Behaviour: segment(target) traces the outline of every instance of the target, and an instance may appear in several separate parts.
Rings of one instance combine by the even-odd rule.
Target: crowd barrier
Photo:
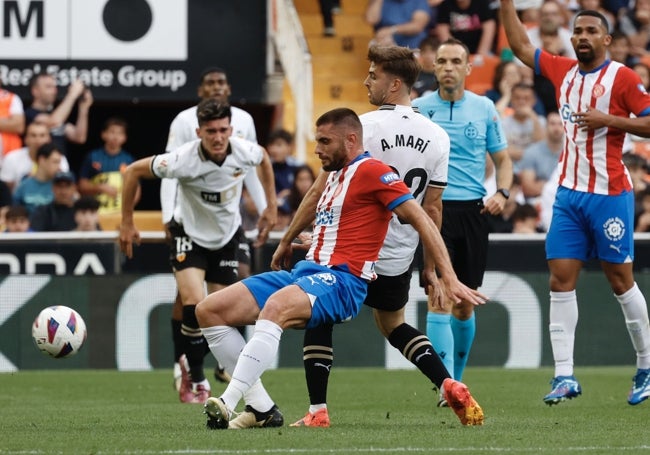
[[[0,238],[0,372],[47,368],[106,368],[124,370],[148,370],[154,368],[169,368],[172,362],[172,351],[169,320],[176,289],[167,261],[168,252],[163,232],[142,232],[142,245],[136,247],[134,260],[126,260],[119,251],[116,232],[93,233],[23,234],[4,234]],[[547,331],[548,321],[548,275],[544,258],[544,235],[491,235],[488,268],[482,289],[492,300],[477,310],[477,336],[470,360],[470,365],[530,368],[553,364]],[[575,360],[577,365],[634,365],[635,358],[620,309],[597,263],[588,263],[582,274],[577,291],[580,305],[580,321],[576,337]],[[337,366],[384,366],[388,368],[413,368],[377,333],[370,309],[364,307],[356,320],[335,327],[334,340]],[[80,353],[71,359],[53,360],[40,354],[31,341],[31,323],[42,307],[61,304],[76,308],[87,322],[89,338]],[[281,367],[298,367],[302,365],[302,330],[286,330],[283,336],[277,365]],[[650,296],[650,235],[636,235],[636,279],[645,294]],[[424,331],[426,327],[426,297],[419,286],[416,273],[411,285],[410,300],[407,306],[407,321]],[[267,270],[274,247],[273,241],[254,251],[253,267],[256,272]]]

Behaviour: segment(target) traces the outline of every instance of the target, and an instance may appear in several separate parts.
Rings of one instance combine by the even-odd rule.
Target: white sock
[[[321,403],[323,404],[310,405],[309,409],[309,413],[314,414],[321,409],[327,409],[327,404],[325,403]]]
[[[230,409],[234,410],[243,396],[260,378],[263,372],[272,364],[278,349],[281,336],[283,331],[281,327],[273,322],[268,320],[258,320],[255,326],[255,331],[253,336],[249,342],[245,345],[240,355],[235,368],[233,372],[231,381],[221,397],[226,404]]]
[[[650,368],[650,327],[648,317],[648,312],[646,300],[635,282],[633,287],[621,295],[614,295],[620,304],[624,315],[627,328],[633,345],[637,355],[637,368],[644,369]]]
[[[265,412],[270,410],[273,406],[274,402],[264,387],[261,380],[259,378],[244,394],[244,400],[246,404],[252,406],[256,410],[260,412]]]
[[[207,342],[211,352],[228,374],[232,375],[240,353],[245,345],[245,340],[239,331],[235,328],[227,326],[212,326],[214,327],[202,328],[201,331]]]
[[[567,292],[550,292],[550,314],[549,331],[555,365],[555,376],[569,376],[573,375],[573,355],[575,334],[578,318],[578,310],[576,292],[574,290]]]

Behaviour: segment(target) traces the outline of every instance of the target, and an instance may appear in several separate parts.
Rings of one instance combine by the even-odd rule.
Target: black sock
[[[178,362],[179,358],[183,353],[183,338],[181,332],[182,321],[174,319],[171,319],[172,339],[173,343],[174,357],[174,363]]]
[[[195,305],[187,305],[183,307],[183,318],[181,330],[183,341],[183,350],[188,360],[192,382],[202,382],[205,378],[203,367],[203,361],[205,353],[205,349],[206,342],[200,331],[198,322],[195,315]]]
[[[333,325],[329,324],[305,330],[303,349],[303,362],[305,370],[305,374],[310,401],[311,405],[327,403],[327,390],[330,371],[333,361],[332,335]]]
[[[421,332],[408,324],[403,323],[392,331],[388,339],[391,345],[400,351],[404,357],[412,363],[439,388],[440,388],[444,379],[451,377],[438,355],[432,346],[430,340]]]

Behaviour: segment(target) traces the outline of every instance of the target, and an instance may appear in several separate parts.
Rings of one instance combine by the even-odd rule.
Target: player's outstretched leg
[[[484,420],[483,410],[473,397],[466,385],[459,381],[447,377],[443,383],[443,394],[449,406],[455,413],[458,417],[463,425],[482,425]]]

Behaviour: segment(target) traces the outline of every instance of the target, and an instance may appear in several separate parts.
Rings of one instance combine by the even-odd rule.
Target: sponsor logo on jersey
[[[605,235],[609,240],[614,242],[622,239],[626,231],[625,224],[621,219],[617,217],[613,217],[608,219],[603,226],[603,231]]]
[[[331,210],[320,210],[316,212],[315,225],[331,225],[333,224],[334,216],[334,212]]]
[[[219,267],[228,267],[237,268],[239,265],[239,261],[237,260],[221,260],[219,263]]]
[[[391,184],[395,182],[400,180],[399,176],[394,172],[390,172],[385,174],[380,177],[380,181],[386,184]]]
[[[210,203],[214,203],[216,204],[221,202],[221,194],[217,192],[218,193],[206,192],[202,191],[201,194],[202,199],[206,202]]]

